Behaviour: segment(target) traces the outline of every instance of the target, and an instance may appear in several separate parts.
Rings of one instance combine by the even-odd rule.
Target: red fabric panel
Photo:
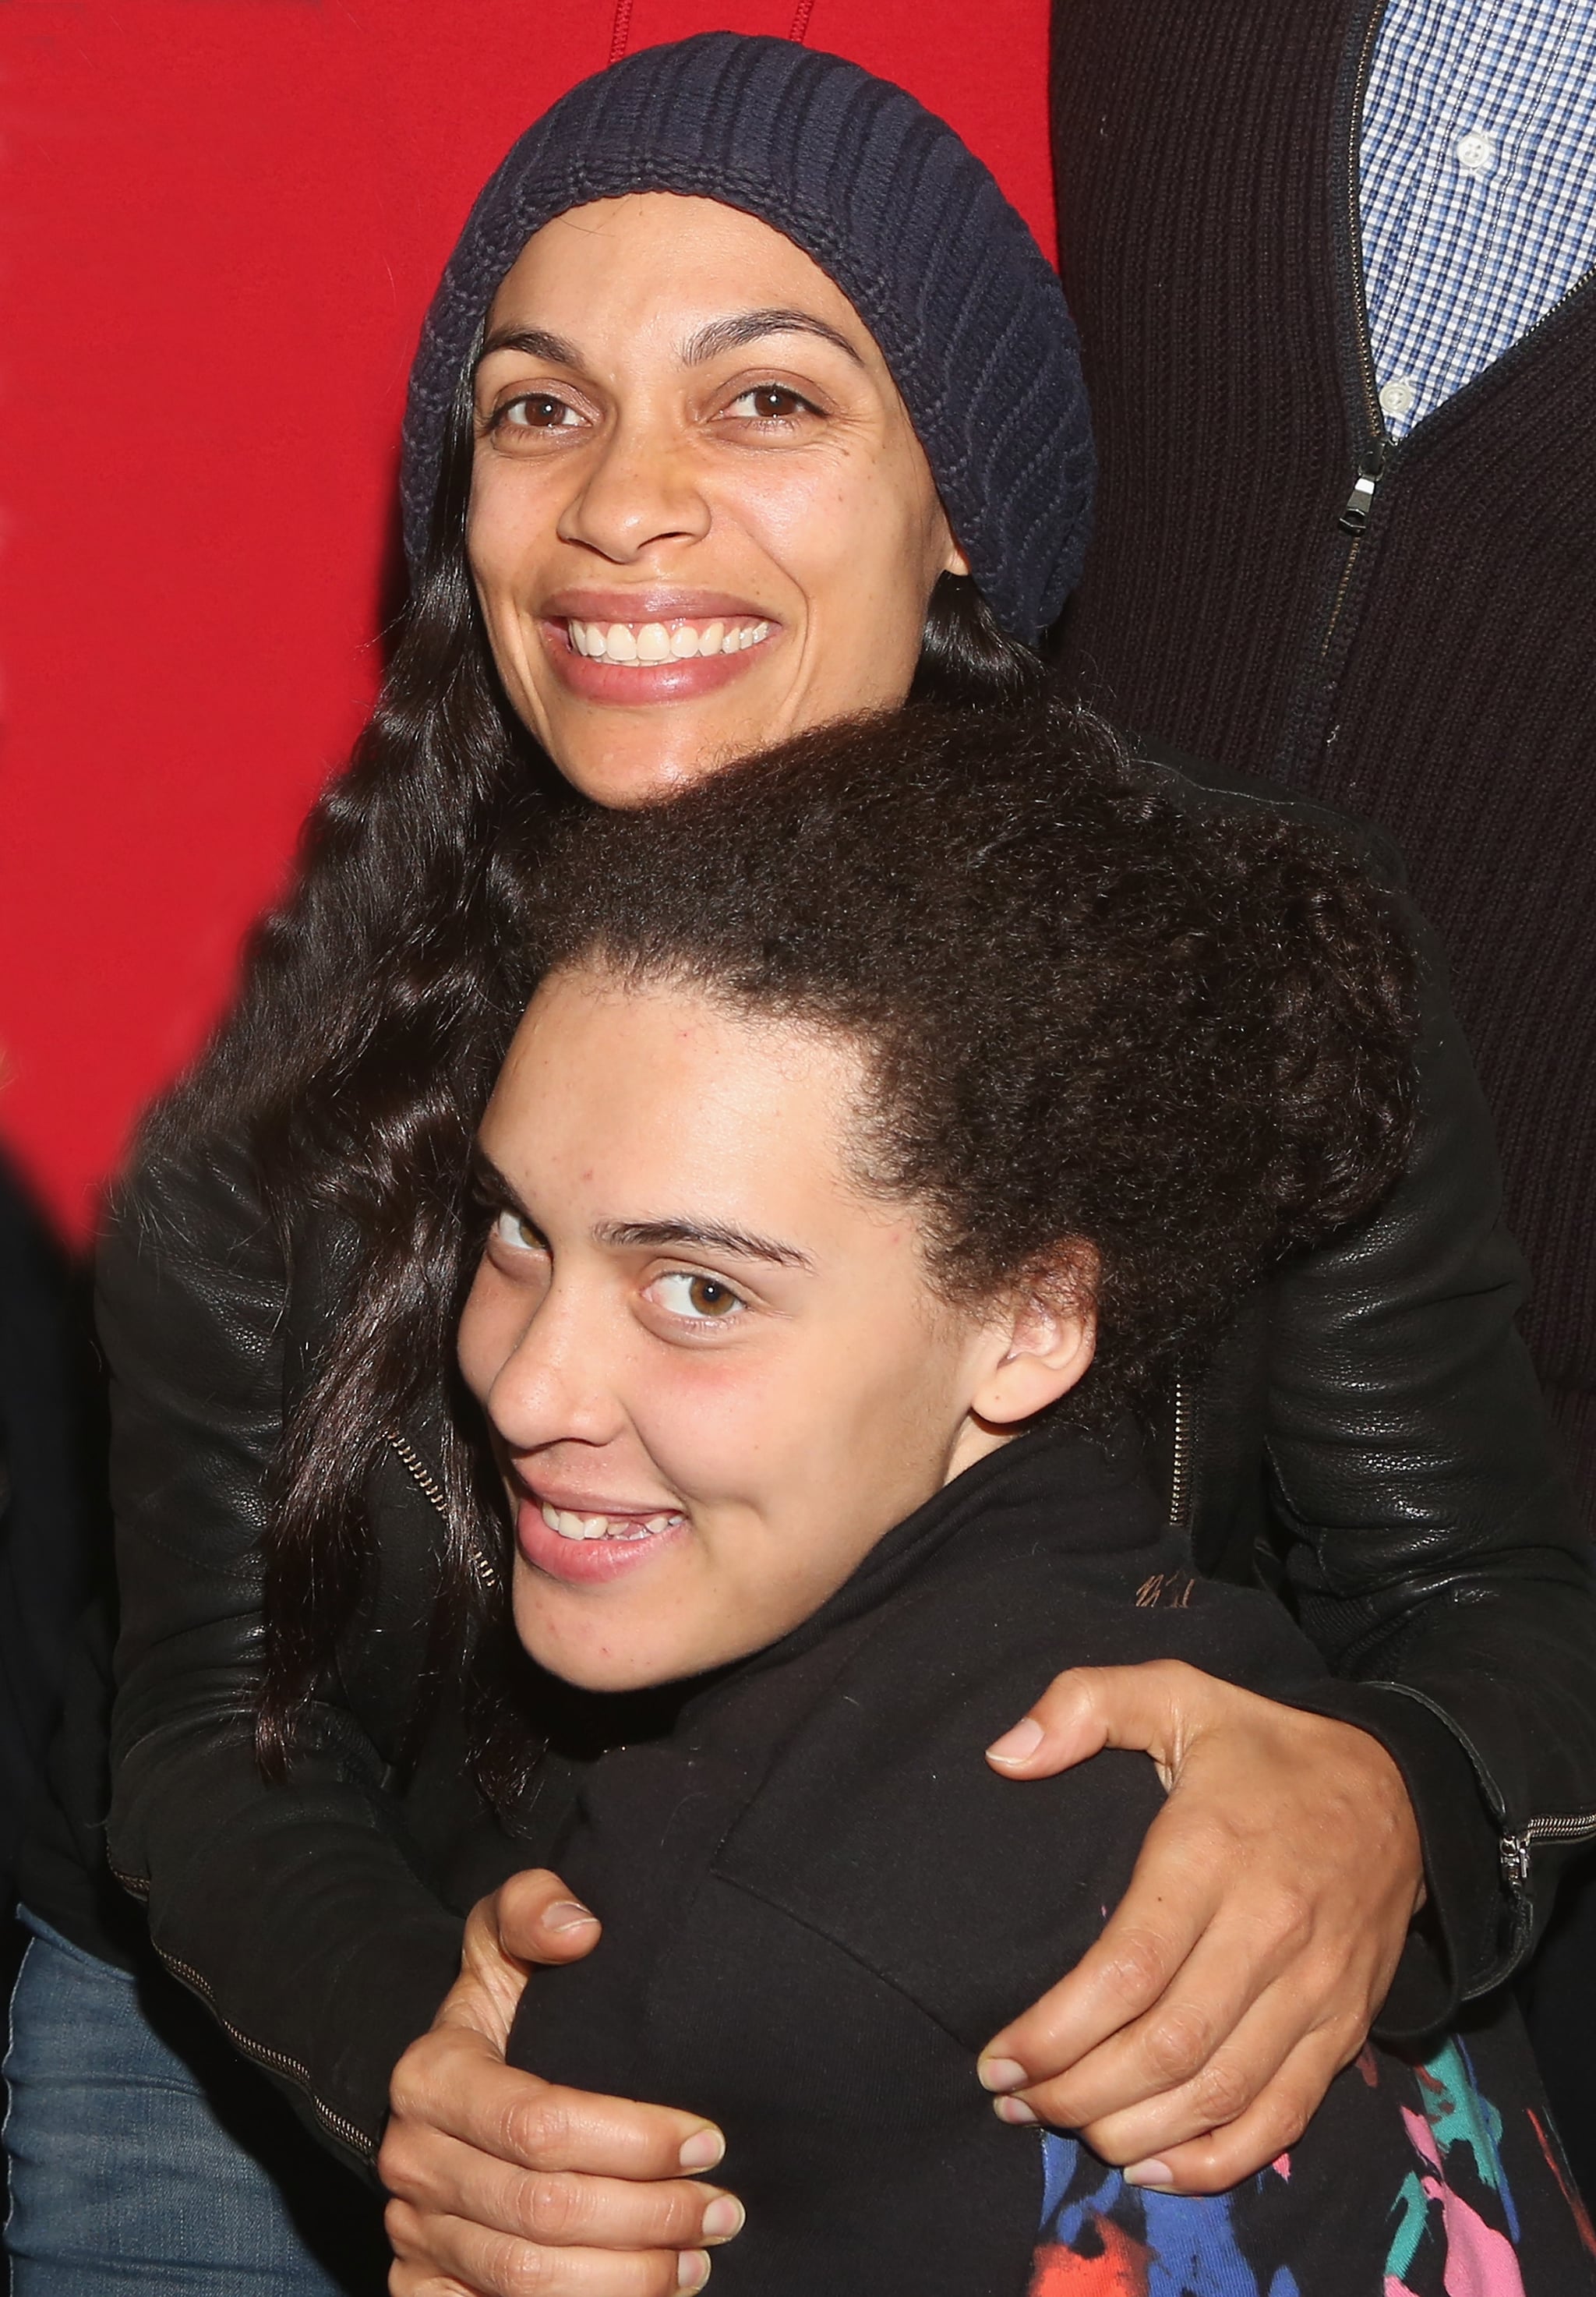
[[[138,1108],[193,1053],[226,1000],[243,929],[281,887],[298,822],[369,704],[384,565],[391,566],[393,475],[405,375],[427,296],[473,193],[513,137],[567,84],[608,61],[619,29],[630,47],[719,25],[791,34],[802,0],[631,0],[547,10],[500,0],[390,0],[361,8],[290,0],[18,0],[0,12],[3,267],[0,270],[0,604],[6,737],[0,794],[0,1131],[68,1232],[81,1236]],[[811,0],[806,37],[898,78],[960,128],[1052,248],[1045,117],[1046,13],[1039,0]]]

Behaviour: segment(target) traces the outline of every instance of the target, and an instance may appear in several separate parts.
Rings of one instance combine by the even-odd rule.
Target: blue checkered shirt
[[[1362,244],[1376,377],[1388,434],[1398,439],[1516,342],[1596,265],[1596,0],[1390,0],[1382,21],[1364,106],[1361,158]]]

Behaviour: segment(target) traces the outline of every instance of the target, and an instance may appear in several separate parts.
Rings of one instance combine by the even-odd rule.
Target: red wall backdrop
[[[794,0],[571,0],[559,8],[515,0],[12,0],[0,11],[0,648],[5,740],[0,778],[0,1133],[67,1233],[82,1237],[140,1106],[190,1058],[227,1000],[243,929],[282,888],[299,820],[355,733],[372,693],[405,375],[425,301],[473,194],[514,136],[570,82],[608,62],[618,36],[631,47],[714,27],[790,34]],[[962,130],[1052,251],[1045,123],[1046,7],[1023,0],[812,0],[805,37],[899,79]]]

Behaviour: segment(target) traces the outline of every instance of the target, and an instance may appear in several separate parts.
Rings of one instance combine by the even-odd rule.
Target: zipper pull
[[[1503,1879],[1510,1890],[1517,1895],[1527,1888],[1530,1860],[1530,1845],[1527,1832],[1516,1836],[1504,1836],[1500,1841],[1500,1855]]]
[[[1340,528],[1350,535],[1362,536],[1366,530],[1374,496],[1384,469],[1386,453],[1386,439],[1383,436],[1365,450],[1359,463],[1354,485],[1338,521]]]

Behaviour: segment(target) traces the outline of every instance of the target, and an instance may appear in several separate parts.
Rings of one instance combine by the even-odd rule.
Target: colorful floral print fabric
[[[1043,2136],[1043,2226],[1027,2297],[1583,2297],[1596,2290],[1596,2239],[1563,2164],[1516,2020],[1503,2012],[1414,2062],[1369,2048],[1338,2078],[1303,2141],[1259,2175],[1215,2197],[1186,2197],[1133,2188],[1078,2141],[1049,2132]]]

